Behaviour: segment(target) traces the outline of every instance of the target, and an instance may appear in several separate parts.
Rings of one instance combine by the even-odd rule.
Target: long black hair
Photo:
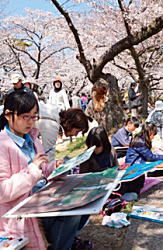
[[[143,140],[143,141],[148,148],[151,149],[152,145],[152,143],[150,137],[150,136],[152,132],[155,136],[157,133],[157,128],[154,124],[146,122],[146,123],[143,124],[141,130],[139,134],[135,135],[131,142],[129,146],[131,147],[135,147],[135,146],[137,147],[142,140]]]
[[[12,118],[14,121],[14,113],[16,112],[19,117],[20,114],[27,113],[33,109],[36,104],[38,110],[39,112],[39,108],[37,100],[34,94],[31,92],[24,90],[20,90],[22,91],[14,91],[7,95],[5,99],[4,105],[3,112],[0,116],[0,132],[8,122],[5,116],[7,109],[10,113],[11,112]]]
[[[111,145],[109,140],[108,137],[107,133],[104,127],[100,126],[99,127],[95,127],[90,130],[87,137],[86,142],[86,144],[88,148],[95,145],[97,147],[103,146],[103,152],[108,154],[109,153],[111,152]]]

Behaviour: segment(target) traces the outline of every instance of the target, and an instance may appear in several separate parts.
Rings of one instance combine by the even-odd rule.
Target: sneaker
[[[71,248],[71,250],[90,250],[94,248],[93,245],[94,244],[90,241],[86,240],[82,240],[76,237]]]

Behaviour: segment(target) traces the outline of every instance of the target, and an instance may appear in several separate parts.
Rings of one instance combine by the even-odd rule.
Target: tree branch
[[[131,69],[127,68],[124,67],[116,63],[114,59],[113,64],[113,65],[117,66],[116,67],[121,69],[126,72],[132,77],[135,82],[137,82],[138,81],[135,76],[131,71]]]
[[[78,55],[77,58],[85,68],[86,71],[89,77],[89,72],[92,67],[90,61],[86,59],[84,52],[84,50],[81,42],[80,39],[78,32],[73,23],[69,15],[61,6],[58,2],[59,1],[53,0],[51,0],[60,13],[63,15],[66,20],[67,23],[69,27],[72,32],[77,45],[79,53],[79,57]]]
[[[156,18],[151,24],[146,27],[142,27],[141,31],[133,33],[133,34],[122,39],[115,44],[107,51],[101,56],[96,65],[96,72],[93,72],[97,74],[102,71],[102,70],[107,63],[113,60],[115,56],[116,56],[123,51],[127,49],[129,49],[134,45],[136,45],[154,35],[161,31],[163,27],[163,16],[159,16],[161,17]]]
[[[9,44],[10,45],[8,45],[11,50],[15,56],[16,59],[19,65],[20,70],[22,73],[23,77],[27,77],[26,76],[23,69],[20,59],[19,54],[15,52],[14,48]]]
[[[73,49],[69,47],[65,47],[63,48],[62,48],[58,50],[51,53],[47,56],[41,61],[41,65],[43,63],[53,55],[65,49],[69,49],[67,48],[71,49]]]

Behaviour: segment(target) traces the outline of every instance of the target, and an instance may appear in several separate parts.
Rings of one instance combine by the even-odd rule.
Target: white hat
[[[161,101],[156,101],[155,104],[155,110],[160,111],[162,111],[163,109],[163,102]]]
[[[13,84],[19,82],[21,79],[22,81],[22,76],[18,74],[13,74],[11,77],[10,83],[11,82]]]

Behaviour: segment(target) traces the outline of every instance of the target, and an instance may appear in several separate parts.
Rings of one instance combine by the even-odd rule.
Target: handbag
[[[130,108],[137,108],[142,105],[141,98],[140,97],[136,97],[135,99],[131,101],[130,99]]]

